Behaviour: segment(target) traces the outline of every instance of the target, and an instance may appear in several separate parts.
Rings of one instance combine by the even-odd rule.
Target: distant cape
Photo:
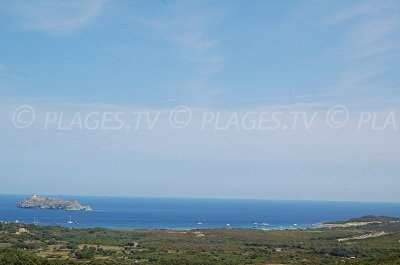
[[[34,193],[31,197],[27,198],[21,202],[16,206],[19,208],[29,208],[52,209],[60,210],[75,211],[90,211],[92,210],[90,206],[82,206],[77,200],[65,201],[55,198],[49,198],[38,196]]]

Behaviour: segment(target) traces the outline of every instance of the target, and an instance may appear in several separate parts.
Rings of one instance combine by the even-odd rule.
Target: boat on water
[[[253,228],[256,229],[263,229],[267,226],[269,226],[269,224],[265,222],[261,223],[257,223],[257,222],[253,224]]]
[[[72,219],[70,215],[70,221],[69,219],[68,224],[73,224],[74,222],[73,223]]]

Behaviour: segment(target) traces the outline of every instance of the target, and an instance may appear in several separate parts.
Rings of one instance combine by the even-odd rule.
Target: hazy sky
[[[105,1],[99,0],[77,1],[40,1],[1,1],[0,9],[0,193],[18,193],[191,197],[388,201],[400,201],[400,1],[176,1]],[[155,128],[134,130],[93,130],[76,126],[61,130],[55,122],[48,129],[42,126],[51,111],[67,128],[76,113],[100,113],[117,111],[128,113],[145,111],[154,117],[160,110],[163,114]],[[282,123],[293,124],[288,112],[318,113],[311,129],[282,127],[276,130],[245,129],[232,127],[215,129],[212,121],[205,130],[198,126],[204,119],[204,112],[221,113],[226,122],[234,112],[242,117],[250,111],[255,117],[260,111],[283,112]],[[180,105],[189,106],[193,113],[192,124],[179,130],[168,126],[168,113]],[[334,129],[326,126],[326,113],[337,104],[348,109],[349,120],[345,127]],[[26,128],[17,128],[13,122],[17,108],[27,104],[35,110],[35,122]],[[371,113],[370,122],[359,128],[362,112]],[[378,118],[374,125],[372,118],[375,114]]]

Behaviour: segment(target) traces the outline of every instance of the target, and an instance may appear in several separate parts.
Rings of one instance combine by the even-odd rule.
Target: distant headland
[[[31,197],[27,198],[21,202],[16,206],[19,208],[29,208],[52,209],[59,210],[74,211],[90,211],[92,210],[90,206],[82,206],[77,200],[65,201],[55,198],[48,198],[40,196],[33,194]]]

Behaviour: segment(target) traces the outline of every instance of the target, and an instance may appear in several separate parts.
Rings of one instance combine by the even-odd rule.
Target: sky
[[[78,0],[64,1],[1,1],[0,13],[0,194],[41,194],[176,197],[239,198],[292,200],[400,201],[400,137],[400,1],[255,1],[173,1],[169,0],[135,1]],[[119,124],[115,112],[122,114],[124,126],[112,129],[95,128],[80,124],[87,118],[100,117],[111,114],[112,124]],[[279,113],[279,126],[272,128],[249,128],[242,123],[245,116],[247,125],[262,120],[261,113]],[[183,107],[190,110],[190,122],[179,128],[171,126],[171,112]],[[28,113],[16,114],[21,106],[35,111],[34,121],[26,126],[15,125],[15,118],[27,119]],[[295,123],[292,113],[302,112],[313,125],[309,127]],[[327,122],[327,116],[338,108],[342,110],[334,121],[347,120],[343,127]],[[147,113],[138,129],[131,128],[138,112]],[[240,125],[228,123],[238,117],[242,120]],[[178,120],[187,118],[188,113],[179,112]]]

